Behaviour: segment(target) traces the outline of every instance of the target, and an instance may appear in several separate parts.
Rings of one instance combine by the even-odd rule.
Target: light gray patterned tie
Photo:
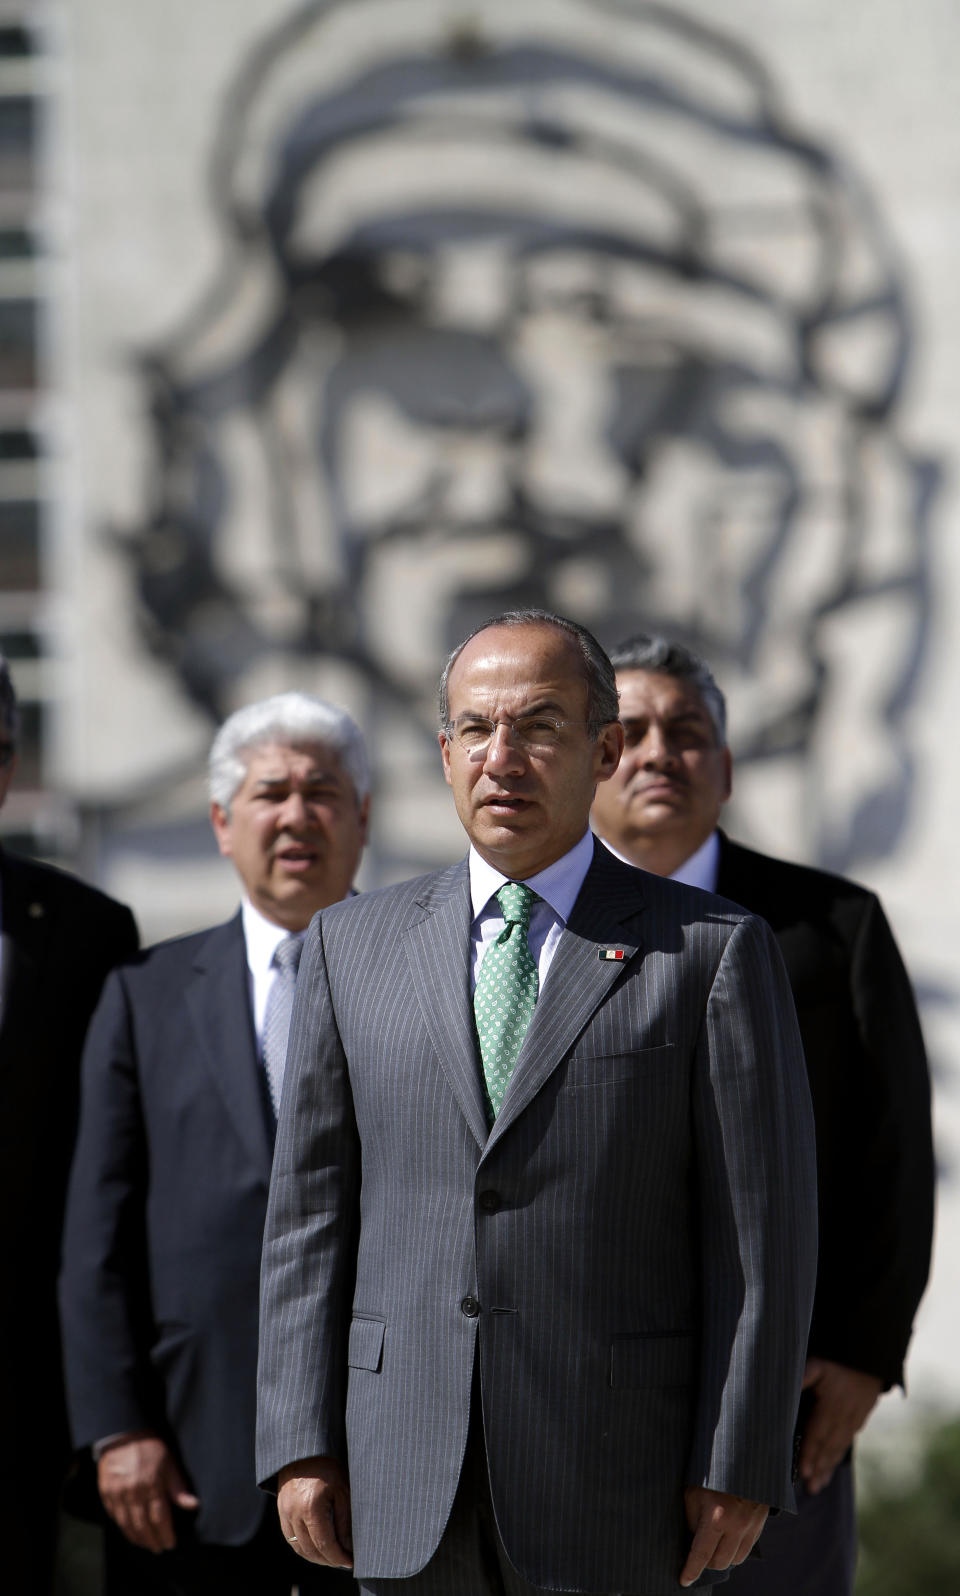
[[[528,945],[528,933],[531,908],[538,895],[523,883],[506,882],[496,895],[506,922],[504,929],[486,951],[479,970],[474,997],[474,1010],[487,1094],[495,1118],[498,1113],[534,1010],[538,993],[538,973]]]
[[[268,995],[264,1018],[262,1049],[263,1059],[274,1117],[278,1116],[297,973],[303,945],[301,937],[289,935],[280,942],[275,950],[271,964],[276,970]]]

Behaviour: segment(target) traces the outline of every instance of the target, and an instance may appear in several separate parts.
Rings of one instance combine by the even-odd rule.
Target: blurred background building
[[[49,93],[49,43],[34,32],[28,7],[7,5],[0,8],[0,519],[0,631],[3,648],[14,665],[22,706],[23,732],[19,789],[11,798],[4,829],[16,846],[42,841],[55,849],[76,845],[71,821],[72,807],[43,791],[52,683],[49,669],[51,580],[46,558],[48,462],[52,454],[49,375],[44,357],[49,289],[50,245],[47,223],[51,188],[45,150]]]
[[[378,755],[374,840],[362,879],[370,886],[444,863],[461,849],[435,755],[433,685],[445,652],[467,628],[511,602],[541,602],[581,618],[608,644],[650,623],[705,651],[729,695],[738,778],[733,830],[763,848],[848,871],[881,890],[918,986],[937,1078],[941,1213],[936,1271],[911,1362],[915,1405],[960,1406],[954,1324],[960,1271],[960,1014],[956,714],[960,580],[951,453],[960,415],[960,128],[954,106],[960,15],[952,0],[735,0],[653,5],[634,0],[142,0],[2,1],[0,27],[0,630],[27,713],[24,767],[3,819],[13,841],[74,865],[132,904],[149,939],[208,923],[233,902],[205,817],[203,762],[215,720],[248,698],[296,684],[343,701],[365,724]]]

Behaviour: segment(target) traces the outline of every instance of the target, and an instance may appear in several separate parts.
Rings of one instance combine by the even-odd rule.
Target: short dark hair
[[[610,658],[615,671],[637,670],[661,674],[691,682],[699,693],[714,725],[719,746],[727,746],[725,697],[706,662],[686,645],[656,634],[637,633],[610,650]]]
[[[0,769],[10,763],[16,751],[19,733],[20,720],[16,696],[7,661],[4,655],[0,653]]]
[[[495,627],[546,625],[552,626],[568,634],[575,643],[582,657],[588,692],[587,703],[587,721],[589,734],[596,738],[604,726],[619,719],[619,699],[613,665],[596,638],[582,625],[552,612],[532,607],[509,610],[486,620],[459,643],[447,660],[440,678],[438,693],[441,730],[446,731],[449,724],[448,687],[450,672],[466,645],[485,630]]]

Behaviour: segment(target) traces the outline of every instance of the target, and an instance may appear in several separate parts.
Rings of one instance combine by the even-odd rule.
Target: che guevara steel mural
[[[901,266],[883,218],[842,154],[800,130],[752,47],[671,6],[554,0],[468,5],[410,0],[334,0],[295,7],[242,60],[213,130],[209,191],[223,245],[222,269],[183,327],[140,363],[150,400],[152,463],[146,515],[125,537],[147,635],[192,700],[218,718],[235,705],[264,658],[285,659],[291,681],[310,682],[311,661],[335,659],[361,683],[386,751],[394,734],[431,739],[436,665],[466,628],[511,603],[539,603],[578,616],[609,644],[644,625],[669,630],[705,652],[729,689],[740,771],[776,765],[790,771],[809,822],[809,851],[835,864],[894,845],[909,801],[913,767],[905,724],[928,623],[927,524],[937,469],[911,452],[898,432],[898,408],[914,340]],[[839,772],[826,747],[849,727],[857,757]]]

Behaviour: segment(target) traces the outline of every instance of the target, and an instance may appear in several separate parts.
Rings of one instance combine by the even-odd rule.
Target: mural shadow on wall
[[[405,5],[357,0],[297,7],[247,54],[218,117],[208,189],[224,251],[220,274],[180,328],[139,362],[149,398],[153,461],[147,514],[121,539],[136,582],[145,639],[214,721],[277,677],[307,687],[333,661],[356,681],[378,749],[396,733],[434,743],[433,684],[447,649],[491,612],[531,603],[574,613],[610,644],[644,626],[672,632],[706,654],[729,692],[738,768],[783,766],[797,787],[811,854],[836,867],[892,849],[904,825],[915,777],[907,725],[930,622],[929,520],[939,469],[907,448],[895,424],[915,339],[902,267],[872,198],[840,153],[796,128],[758,54],[739,40],[676,10],[645,4]]]

